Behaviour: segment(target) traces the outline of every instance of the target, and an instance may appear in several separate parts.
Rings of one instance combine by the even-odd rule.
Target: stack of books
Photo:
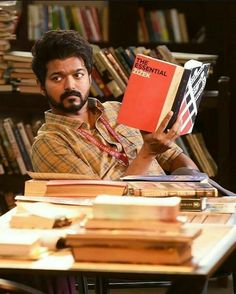
[[[123,196],[100,195],[94,201],[91,218],[86,220],[84,224],[84,229],[75,234],[67,234],[66,239],[66,244],[71,247],[75,260],[81,262],[102,262],[125,263],[162,264],[181,264],[191,259],[192,255],[192,242],[202,231],[197,228],[190,228],[184,225],[183,220],[178,219],[180,197],[154,198],[146,198],[142,197],[136,198],[131,196],[121,197]]]
[[[7,63],[4,59],[4,55],[9,51],[11,47],[10,40],[12,40],[16,39],[16,35],[15,34],[16,28],[18,21],[18,9],[16,9],[16,1],[0,1],[0,91],[12,91],[12,86],[8,81],[7,77],[5,75],[8,68],[8,64]]]
[[[181,198],[180,207],[180,211],[201,211],[207,209],[207,199],[212,198],[218,198],[218,190],[214,187],[208,182],[208,175],[204,173],[200,173],[193,175],[145,175],[136,175],[126,176],[121,179],[128,182],[128,194],[136,197],[140,196],[145,197],[164,197],[177,196]]]
[[[37,85],[35,74],[33,72],[31,67],[32,59],[32,53],[28,51],[10,51],[3,55],[3,60],[7,63],[8,67],[7,71],[5,73],[6,78],[9,80],[14,87],[14,89],[20,92],[25,93],[40,93],[40,89]]]

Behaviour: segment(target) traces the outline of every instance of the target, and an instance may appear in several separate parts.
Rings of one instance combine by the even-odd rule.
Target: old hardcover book
[[[171,196],[188,197],[192,196],[194,197],[198,196],[199,197],[218,197],[218,190],[209,183],[205,182],[156,182],[134,181],[128,182],[129,192],[130,195],[138,196],[161,197]]]
[[[30,196],[46,196],[69,197],[95,197],[99,194],[103,193],[107,193],[113,195],[123,195],[127,193],[127,183],[120,181],[91,180],[68,180],[70,179],[64,180],[32,180],[25,181],[25,189],[24,194]]]
[[[148,199],[144,197],[120,196],[104,195],[100,195],[94,199],[93,210],[93,217],[97,219],[114,219],[119,220],[124,219],[128,220],[141,219],[151,220],[152,219],[166,221],[176,221],[179,211],[180,197],[154,198],[151,197]]]
[[[69,232],[68,236],[72,242],[73,241],[74,245],[86,246],[91,245],[95,245],[99,246],[106,245],[114,246],[147,247],[158,247],[159,245],[190,244],[196,238],[201,234],[201,228],[195,227],[184,226],[181,231],[177,233],[172,231],[166,231],[168,230],[160,231],[134,230],[112,229],[91,229],[81,230],[76,233],[71,234]]]
[[[122,105],[118,117],[118,122],[144,131],[153,132],[157,129],[167,113],[172,109],[173,115],[167,128],[170,128],[180,115],[182,123],[180,134],[182,135],[191,132],[194,124],[202,94],[206,84],[210,64],[206,64],[193,60],[186,62],[184,67],[148,56],[141,54],[137,54],[127,86],[123,99]]]
[[[161,264],[180,264],[190,259],[192,255],[191,250],[192,241],[201,233],[201,229],[197,228],[186,228],[177,233],[168,231],[163,232],[159,232],[139,230],[86,230],[77,234],[67,234],[66,239],[66,244],[71,247],[76,261],[112,262],[140,263]]]
[[[76,261],[83,262],[107,262],[128,263],[151,264],[167,264],[178,265],[183,263],[191,259],[192,255],[191,245],[182,245],[171,246],[167,246],[163,245],[163,247],[160,246],[147,248],[137,247],[128,247],[95,246],[82,246],[74,247],[72,244],[72,252]]]
[[[185,218],[182,218],[178,216],[176,221],[166,221],[152,220],[134,219],[130,220],[124,219],[105,219],[87,218],[85,222],[84,223],[84,227],[87,229],[117,229],[140,230],[165,231],[163,230],[174,231],[178,232],[181,230],[181,226],[185,223]]]

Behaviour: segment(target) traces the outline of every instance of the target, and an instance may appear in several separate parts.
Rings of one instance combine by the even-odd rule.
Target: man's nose
[[[64,86],[64,90],[74,90],[75,88],[75,82],[72,76],[67,76],[65,80]]]

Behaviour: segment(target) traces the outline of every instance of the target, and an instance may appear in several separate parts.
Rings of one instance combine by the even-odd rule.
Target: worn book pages
[[[176,221],[164,221],[152,220],[134,219],[130,220],[124,219],[125,220],[113,219],[105,219],[87,218],[84,223],[83,226],[87,229],[115,229],[136,230],[159,231],[167,231],[165,230],[180,232],[182,226],[185,222],[187,220],[183,217],[178,216]]]
[[[25,182],[25,188],[24,195],[31,196],[39,196],[72,197],[95,197],[101,193],[105,193],[113,195],[123,195],[127,194],[127,190],[128,186],[127,183],[120,181],[98,180],[90,179],[63,179],[39,180],[33,179]]]
[[[66,244],[71,247],[74,257],[76,261],[95,262],[141,263],[150,264],[180,264],[190,259],[192,256],[191,248],[193,240],[201,234],[201,229],[197,228],[188,228],[186,227],[178,232],[164,231],[163,232],[157,231],[113,229],[104,230],[100,229],[89,229],[79,232],[76,234],[67,234],[66,239]]]
[[[38,180],[49,180],[72,179],[87,179],[85,180],[92,179],[100,179],[95,175],[85,175],[66,173],[43,173],[28,171],[28,175],[33,179]]]
[[[192,258],[191,246],[187,245],[181,245],[183,246],[155,247],[146,248],[138,247],[128,247],[94,246],[86,246],[72,247],[72,252],[76,261],[83,262],[104,262],[127,263],[150,264],[168,264],[166,265],[175,264],[181,264],[187,261]]]
[[[115,219],[120,220],[124,219],[128,220],[132,220],[136,219],[141,220],[153,220],[172,221],[176,221],[179,212],[180,198],[178,197],[155,198],[151,197],[147,198],[143,197],[119,196],[106,195],[98,195],[94,201],[93,208],[93,217],[97,219]]]
[[[45,248],[42,248],[39,236],[37,232],[33,232],[33,231],[25,233],[19,230],[7,230],[9,229],[3,230],[2,228],[0,236],[0,256],[5,257],[11,258],[30,259],[38,259],[42,254],[46,252]]]

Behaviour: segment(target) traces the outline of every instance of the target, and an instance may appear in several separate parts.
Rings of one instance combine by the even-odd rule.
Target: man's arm
[[[152,162],[156,157],[157,155],[162,153],[166,151],[171,148],[172,144],[178,136],[179,134],[181,124],[179,118],[172,127],[166,133],[165,130],[173,114],[172,112],[169,112],[160,125],[156,132],[152,133],[143,133],[144,143],[140,151],[137,156],[130,165],[127,169],[125,175],[140,174],[145,174],[150,166]],[[174,159],[170,167],[169,172],[173,172],[176,168],[184,167],[194,169],[198,169],[196,165],[189,157],[182,153]]]

